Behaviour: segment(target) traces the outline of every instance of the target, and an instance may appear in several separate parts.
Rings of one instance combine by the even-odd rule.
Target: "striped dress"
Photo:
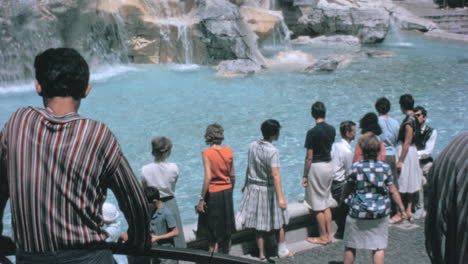
[[[242,200],[236,218],[244,228],[253,228],[259,231],[264,231],[268,232],[272,230],[277,230],[288,224],[289,218],[286,210],[279,207],[278,199],[271,172],[271,168],[280,168],[279,153],[276,147],[270,142],[262,140],[258,140],[250,144],[248,156],[248,166],[246,174],[246,187],[244,191]]]

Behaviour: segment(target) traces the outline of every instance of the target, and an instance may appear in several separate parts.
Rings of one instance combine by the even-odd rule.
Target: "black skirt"
[[[207,239],[209,243],[221,243],[230,240],[233,232],[235,232],[235,224],[233,202],[233,194],[232,189],[223,190],[223,191],[211,193],[207,193],[206,198],[205,196],[206,206],[205,213],[199,213],[197,232],[197,238],[202,238]]]

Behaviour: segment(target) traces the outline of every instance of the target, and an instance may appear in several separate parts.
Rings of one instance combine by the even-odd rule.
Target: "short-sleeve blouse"
[[[417,119],[414,115],[407,115],[401,124],[398,135],[398,141],[399,143],[403,143],[405,139],[406,133],[406,125],[410,125],[413,129],[413,135],[411,145],[415,144],[418,133],[417,133],[420,129],[420,125]]]
[[[393,177],[391,171],[390,166],[384,162],[368,160],[365,160],[354,163],[352,167],[352,172],[347,181],[354,185],[354,191],[344,200],[349,207],[349,215],[354,218],[365,219],[375,219],[384,217],[390,214],[391,206],[388,186],[393,185]]]
[[[271,172],[271,168],[280,168],[279,152],[277,148],[271,143],[267,141],[263,140],[259,140],[251,143],[249,149],[248,158],[247,179],[248,183],[254,184],[262,186],[274,186],[273,177]]]

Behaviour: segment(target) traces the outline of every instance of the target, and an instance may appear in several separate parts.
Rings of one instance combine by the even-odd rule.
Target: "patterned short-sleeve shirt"
[[[384,217],[390,214],[391,205],[390,205],[389,186],[393,184],[393,178],[389,164],[380,161],[364,160],[353,164],[352,168],[352,172],[346,181],[353,183],[354,187],[354,191],[346,198],[345,202],[350,207],[349,214],[352,218],[366,219],[375,219]]]

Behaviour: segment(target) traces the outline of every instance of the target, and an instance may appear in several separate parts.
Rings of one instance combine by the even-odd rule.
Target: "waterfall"
[[[275,25],[273,33],[271,37],[271,41],[274,49],[280,49],[287,50],[291,49],[291,33],[284,20],[284,18],[281,12],[266,10],[259,9],[260,12],[263,12],[274,16],[278,18],[278,23],[279,24]]]
[[[189,32],[190,28],[188,25],[180,25],[178,28],[178,37],[180,41],[182,41],[184,51],[185,63],[186,64],[192,64],[192,58],[193,54],[192,49],[193,51],[192,44],[192,40],[189,36]]]
[[[10,86],[14,83],[29,82],[34,76],[34,69],[33,64],[35,56],[39,53],[49,48],[68,47],[77,49],[85,58],[93,69],[95,66],[110,65],[126,62],[128,53],[126,45],[127,36],[123,20],[119,13],[96,12],[96,2],[79,3],[71,8],[61,5],[55,1],[12,0],[3,2],[0,11],[0,19],[2,23],[0,29],[0,87]]]
[[[386,38],[386,42],[388,43],[389,42],[394,46],[406,47],[413,46],[413,44],[405,41],[400,32],[400,29],[399,24],[396,18],[391,14],[390,17],[390,38]]]
[[[195,22],[192,18],[185,14],[185,2],[180,2],[180,3],[169,0],[158,0],[160,1],[143,0],[155,22],[160,26],[160,32],[162,39],[168,43],[168,46],[180,47],[180,51],[177,47],[178,58],[180,63],[188,64],[192,64],[193,55],[192,32],[192,27]],[[177,39],[174,39],[171,34],[172,30],[176,30]]]

